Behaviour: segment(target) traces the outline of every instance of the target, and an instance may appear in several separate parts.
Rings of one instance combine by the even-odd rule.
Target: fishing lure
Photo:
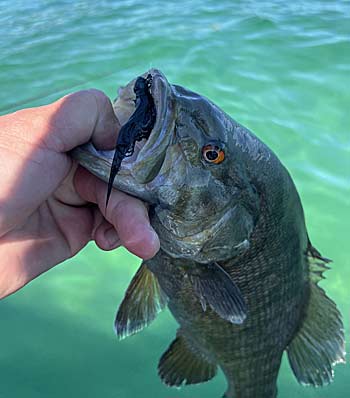
[[[146,78],[138,77],[134,86],[134,92],[136,96],[135,101],[135,110],[127,122],[122,127],[118,136],[114,155],[110,172],[106,201],[106,206],[107,208],[113,185],[114,180],[120,168],[122,160],[126,157],[132,156],[136,142],[148,138],[154,126],[156,119],[156,110],[153,98],[150,92],[152,81],[152,76],[149,74]]]

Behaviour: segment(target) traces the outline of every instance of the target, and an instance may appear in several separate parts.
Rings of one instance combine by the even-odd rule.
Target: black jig
[[[156,119],[156,110],[153,98],[150,92],[152,81],[152,76],[149,74],[146,78],[138,77],[134,86],[134,92],[136,96],[135,103],[135,110],[127,122],[122,127],[119,133],[117,141],[109,178],[107,195],[106,200],[106,207],[107,207],[113,184],[115,177],[119,170],[123,159],[132,155],[134,151],[135,143],[140,140],[148,138],[154,126]]]

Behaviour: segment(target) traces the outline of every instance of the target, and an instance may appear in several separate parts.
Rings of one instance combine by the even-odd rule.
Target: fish
[[[326,385],[333,380],[335,364],[345,362],[344,328],[341,313],[319,284],[331,263],[312,245],[306,226],[301,200],[290,174],[270,148],[249,130],[237,122],[207,98],[179,85],[169,83],[164,74],[155,68],[140,76],[150,82],[146,88],[153,101],[142,109],[154,116],[152,129],[133,148],[132,154],[122,160],[116,176],[110,177],[115,151],[98,151],[91,142],[74,149],[72,157],[89,171],[118,189],[148,203],[150,222],[160,238],[160,251],[151,259],[143,261],[128,287],[115,319],[116,334],[121,339],[139,332],[151,323],[167,306],[179,325],[175,338],[159,359],[158,374],[167,386],[179,386],[208,382],[221,369],[227,381],[226,398],[277,398],[277,380],[283,353],[286,352],[291,369],[299,383],[316,387]],[[138,77],[119,90],[113,107],[121,125],[126,125],[137,109],[135,105]]]

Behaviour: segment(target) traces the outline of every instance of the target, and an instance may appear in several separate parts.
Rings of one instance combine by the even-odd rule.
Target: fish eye
[[[225,156],[224,152],[219,146],[211,144],[208,144],[202,148],[202,155],[205,161],[209,163],[219,164],[220,163],[224,160]]]

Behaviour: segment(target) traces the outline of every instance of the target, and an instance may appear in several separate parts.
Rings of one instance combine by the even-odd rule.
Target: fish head
[[[142,75],[147,79],[156,110],[156,120],[149,138],[136,144],[133,155],[124,159],[114,183],[115,187],[149,203],[151,224],[159,235],[162,249],[172,257],[190,259],[203,263],[228,260],[249,248],[249,242],[259,211],[259,198],[251,178],[247,165],[244,147],[235,132],[241,127],[218,107],[206,98],[178,85],[171,85],[159,70],[153,69]],[[107,182],[114,152],[98,151],[89,144],[75,150],[74,155],[82,165]],[[129,119],[135,109],[135,84],[136,78],[120,91],[117,99],[114,104],[115,113],[122,125]]]

